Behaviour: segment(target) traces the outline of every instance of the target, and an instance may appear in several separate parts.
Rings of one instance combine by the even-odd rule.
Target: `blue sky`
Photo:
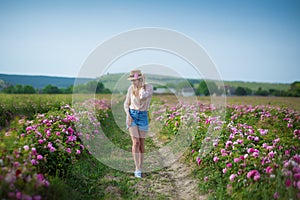
[[[222,79],[231,80],[289,83],[300,79],[300,1],[284,0],[206,1],[161,1],[157,0],[147,1],[113,1],[109,2],[93,1],[35,1],[31,0],[23,1],[8,1],[0,0],[0,73],[15,74],[25,74],[59,76],[76,77],[83,63],[94,49],[103,42],[118,34],[129,30],[146,27],[160,27],[174,30],[184,34],[191,38],[204,48],[219,70]],[[126,68],[120,68],[119,72],[126,72]],[[187,72],[185,76],[192,76],[192,72]],[[176,68],[176,64],[171,62],[169,64]],[[125,62],[130,62],[128,58]]]

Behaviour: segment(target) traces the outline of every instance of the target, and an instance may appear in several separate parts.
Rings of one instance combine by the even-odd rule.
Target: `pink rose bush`
[[[96,133],[100,126],[99,120],[108,116],[107,114],[109,107],[105,101],[93,99],[86,101],[81,104],[82,107],[89,105],[89,108],[76,111],[68,105],[63,106],[59,109],[54,109],[46,113],[41,114],[37,114],[33,120],[22,119],[13,121],[10,129],[1,132],[0,149],[0,181],[1,189],[0,196],[9,199],[44,199],[47,195],[48,188],[51,184],[48,179],[48,176],[64,176],[67,172],[69,165],[77,161],[83,154],[88,152],[81,138],[86,134],[78,130],[86,130],[91,137]],[[93,112],[91,115],[89,112],[93,107]],[[92,119],[87,117],[96,116]]]
[[[231,106],[227,106],[225,121],[221,116],[211,116],[214,110],[212,106],[208,106],[200,103],[196,105],[178,105],[174,106],[166,104],[160,107],[161,112],[156,112],[156,120],[168,127],[167,134],[177,134],[177,130],[186,124],[190,124],[186,128],[189,132],[192,139],[190,155],[195,160],[198,167],[197,172],[199,178],[206,181],[200,181],[200,187],[203,193],[211,192],[218,199],[270,199],[271,196],[275,199],[295,199],[300,197],[300,169],[299,165],[300,159],[299,155],[300,149],[300,115],[295,111],[290,109],[267,106],[253,106],[247,105]]]

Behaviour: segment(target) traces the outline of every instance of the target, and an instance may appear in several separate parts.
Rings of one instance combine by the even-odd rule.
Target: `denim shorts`
[[[142,131],[148,131],[148,111],[141,111],[137,110],[129,109],[130,116],[131,116],[133,120],[130,127],[134,126],[138,126],[138,129]]]

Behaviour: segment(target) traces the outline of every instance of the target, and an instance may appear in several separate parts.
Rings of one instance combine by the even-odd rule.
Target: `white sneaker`
[[[142,172],[140,170],[136,170],[134,173],[135,177],[138,178],[142,178]]]

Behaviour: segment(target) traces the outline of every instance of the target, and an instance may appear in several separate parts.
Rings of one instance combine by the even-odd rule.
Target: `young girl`
[[[132,142],[132,152],[135,165],[136,168],[134,173],[135,177],[140,178],[142,177],[142,167],[144,156],[144,142],[148,129],[148,112],[153,92],[153,88],[150,84],[145,84],[145,77],[140,70],[134,70],[130,72],[128,79],[133,83],[129,86],[124,104],[124,108],[126,115],[126,124],[131,136]]]

